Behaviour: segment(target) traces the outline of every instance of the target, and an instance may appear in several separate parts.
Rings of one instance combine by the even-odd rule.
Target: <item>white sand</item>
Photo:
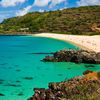
[[[52,33],[51,33],[42,33],[33,35],[34,36],[44,37],[53,38],[65,41],[70,42],[74,44],[75,44],[83,49],[86,49],[97,52],[100,52],[100,36],[99,35],[91,36],[86,36],[72,35],[56,34]]]

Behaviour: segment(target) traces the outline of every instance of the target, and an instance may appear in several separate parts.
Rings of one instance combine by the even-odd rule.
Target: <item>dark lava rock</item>
[[[19,95],[17,96],[23,96],[24,95],[23,92],[21,92],[17,94]]]
[[[17,73],[18,72],[22,71],[20,69],[16,69]]]
[[[100,64],[100,53],[90,52],[92,51],[80,50],[61,50],[59,51],[54,53],[53,56],[47,56],[41,61],[48,62],[68,62],[81,63],[96,64]]]
[[[17,83],[20,83],[22,81],[16,80]]]
[[[0,96],[6,96],[4,94],[0,93]]]
[[[17,84],[13,84],[9,83],[3,86],[5,86],[16,87],[21,87],[21,85]]]
[[[84,73],[83,71],[83,75],[85,75],[89,73],[92,73],[94,71],[86,70]]]
[[[47,62],[45,61],[50,62],[48,61],[52,62],[50,61],[54,62],[55,61],[54,57],[47,56],[41,61],[43,61]]]
[[[100,78],[97,79],[99,80],[95,79],[87,79],[85,75],[81,76],[71,79],[70,80],[56,83],[49,83],[48,89],[40,88],[35,88],[34,90],[35,94],[27,100],[91,100],[89,99],[94,100],[99,100],[100,98]],[[92,73],[92,71],[87,71],[85,72],[83,73],[85,74]]]
[[[86,68],[91,67],[96,67],[92,65],[85,65],[85,67],[88,67]]]
[[[97,74],[100,79],[100,72],[97,73],[99,74]]]
[[[23,77],[23,79],[28,80],[33,80],[33,77]]]

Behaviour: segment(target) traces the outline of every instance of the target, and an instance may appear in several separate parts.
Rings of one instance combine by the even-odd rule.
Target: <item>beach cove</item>
[[[30,36],[0,36],[0,60],[0,94],[4,94],[1,96],[0,95],[0,100],[11,100],[11,98],[14,100],[26,100],[33,94],[32,90],[34,89],[32,88],[48,88],[48,83],[51,82],[58,82],[62,81],[67,80],[76,76],[82,75],[82,73],[86,70],[100,71],[100,65],[92,65],[95,67],[89,67],[85,66],[88,64],[84,64],[66,63],[62,63],[58,62],[54,63],[51,62],[47,63],[41,62],[41,58],[42,60],[46,55],[47,54],[42,55],[34,54],[31,53],[48,52],[55,52],[62,49],[80,49],[75,45],[71,44],[70,42],[66,42],[55,39],[47,38],[42,37],[38,35],[35,37],[36,36],[32,36],[28,35]]]
[[[65,41],[68,42],[69,42],[78,46],[83,49],[91,51],[100,52],[100,35],[89,36],[81,35],[83,36],[79,35],[71,35],[61,34],[47,33],[41,33],[39,34],[32,35],[35,36],[45,37],[52,38]]]

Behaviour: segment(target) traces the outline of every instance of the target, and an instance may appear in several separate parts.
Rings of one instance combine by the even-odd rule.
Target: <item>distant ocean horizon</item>
[[[100,71],[100,65],[92,65],[95,67],[86,67],[87,64],[77,64],[68,62],[45,62],[47,63],[40,61],[48,54],[39,55],[41,54],[31,54],[34,53],[47,52],[45,53],[55,52],[59,50],[66,49],[78,49],[80,48],[68,42],[66,42],[54,39],[41,37],[25,36],[2,36],[4,35],[0,36],[0,94],[2,94],[4,95],[0,96],[0,100],[26,100],[31,96],[33,95],[33,88],[48,88],[48,83],[51,82],[59,82],[64,81],[77,76],[82,75],[82,73],[86,70]]]

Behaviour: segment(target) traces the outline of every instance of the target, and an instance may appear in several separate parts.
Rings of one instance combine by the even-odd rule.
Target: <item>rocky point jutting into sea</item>
[[[49,83],[49,87],[48,89],[42,88],[36,88],[34,89],[35,93],[32,97],[27,100],[100,100],[100,72],[94,72],[87,70],[89,71],[85,71],[83,74],[83,76],[81,76],[71,79],[70,80],[57,83]]]
[[[42,88],[34,88],[34,92],[35,92],[33,96],[28,99],[29,100],[99,100],[100,96],[100,72],[95,72],[88,70],[87,70],[82,74],[84,75],[80,76],[70,79],[66,81],[50,83],[49,82],[48,89]],[[98,64],[100,63],[100,53],[96,53],[91,51],[81,50],[60,50],[60,51],[53,53],[53,56],[49,56],[45,57],[42,61],[47,62],[70,62],[81,63]]]
[[[95,52],[84,50],[61,50],[56,52],[52,55],[54,56],[47,56],[41,61],[48,62],[70,62],[81,63],[96,64],[100,64],[100,52],[97,53]]]

